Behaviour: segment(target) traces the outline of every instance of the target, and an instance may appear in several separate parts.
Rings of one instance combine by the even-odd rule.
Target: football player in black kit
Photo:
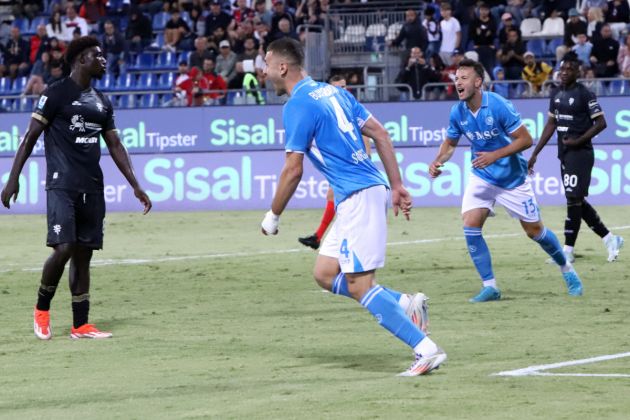
[[[19,176],[40,134],[44,132],[46,165],[47,215],[48,226],[47,245],[54,249],[44,265],[37,302],[34,312],[34,332],[39,339],[48,340],[52,335],[49,312],[50,304],[67,262],[70,261],[69,282],[72,297],[73,325],[70,336],[74,339],[85,338],[101,339],[111,337],[112,333],[100,331],[92,324],[88,324],[90,275],[90,262],[94,249],[102,249],[105,206],[103,187],[103,176],[99,163],[101,154],[99,142],[102,135],[112,158],[133,189],[135,195],[144,206],[144,215],[151,209],[152,202],[136,180],[129,156],[117,133],[114,123],[112,104],[105,95],[91,87],[92,79],[102,77],[106,71],[106,62],[99,41],[91,37],[80,37],[69,44],[65,58],[71,70],[70,76],[50,85],[39,98],[27,131],[15,157],[9,178],[0,196],[3,205],[9,209],[11,197],[15,203],[19,190]]]
[[[608,230],[593,207],[586,201],[591,179],[591,173],[594,163],[594,152],[591,140],[606,128],[607,124],[602,110],[595,95],[577,80],[580,70],[580,62],[574,54],[570,53],[563,59],[560,69],[561,88],[551,95],[549,109],[549,117],[536,147],[528,163],[528,167],[531,173],[536,162],[537,156],[556,130],[558,134],[558,157],[561,163],[561,172],[567,203],[567,216],[565,220],[565,242],[564,251],[569,261],[574,261],[573,250],[579,231],[582,218],[594,232],[602,238],[608,252],[608,262],[615,261],[624,242],[623,238],[614,234]]]

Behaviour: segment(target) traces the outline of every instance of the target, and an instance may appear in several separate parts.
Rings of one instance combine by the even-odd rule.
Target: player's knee
[[[90,262],[93,254],[93,249],[82,246],[75,246],[72,254],[72,258],[75,263],[85,264]]]
[[[324,289],[330,291],[332,288],[332,283],[336,274],[332,274],[316,266],[313,271],[313,275],[314,279],[319,286]]]
[[[73,255],[76,248],[76,245],[72,243],[65,243],[55,246],[53,253],[53,256],[56,260],[65,264]]]
[[[542,224],[540,223],[533,223],[529,224],[523,225],[525,231],[527,235],[531,240],[540,236],[544,228]]]

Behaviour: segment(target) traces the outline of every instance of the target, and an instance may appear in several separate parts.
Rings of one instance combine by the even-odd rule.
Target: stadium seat
[[[164,35],[165,34],[161,32],[156,34],[155,43],[158,47],[162,48],[165,44]]]
[[[366,30],[363,25],[351,25],[346,28],[344,36],[344,42],[348,43],[359,44],[363,44],[365,41],[365,34]]]
[[[156,106],[164,106],[165,104],[173,99],[173,95],[169,93],[170,94],[165,94],[161,95],[160,102],[159,104],[156,104]]]
[[[170,18],[169,14],[165,12],[160,12],[153,16],[152,23],[152,27],[154,31],[163,31],[165,28],[166,23],[167,23]]]
[[[373,24],[368,26],[365,33],[366,37],[385,37],[387,33],[387,29],[385,25],[383,24]]]
[[[135,75],[127,73],[129,74],[121,74],[118,78],[116,82],[115,90],[122,91],[128,90],[132,90],[136,89]]]
[[[135,95],[120,95],[118,99],[118,108],[124,109],[128,109],[136,107],[135,106]]]
[[[11,79],[8,77],[4,77],[0,78],[0,94],[10,94],[12,89],[11,83]]]
[[[389,26],[387,30],[386,40],[387,42],[392,41],[397,37],[402,27],[402,23],[394,23]]]
[[[157,60],[156,66],[154,68],[158,70],[173,70],[177,69],[177,57],[175,53],[171,52],[163,52],[158,55]]]
[[[156,54],[150,53],[140,53],[136,58],[132,69],[137,70],[150,70],[154,68],[155,64],[155,58]]]
[[[101,79],[96,81],[96,88],[104,91],[111,90],[113,89],[115,84],[115,80],[114,76],[110,73],[106,73]]]
[[[15,110],[15,101],[12,99],[4,98],[0,100],[0,108],[8,112],[16,111]]]
[[[17,77],[13,82],[12,94],[21,94],[23,93],[27,83],[28,79],[27,77]]]
[[[527,41],[527,50],[532,52],[533,54],[534,52],[535,57],[540,58],[544,55],[545,55],[545,41],[542,39],[531,39]]]
[[[171,72],[167,72],[169,73],[164,73],[162,74],[158,77],[157,86],[160,89],[169,89],[173,87],[175,78],[173,73]]]
[[[626,80],[614,80],[609,83],[607,90],[608,95],[613,96],[617,96],[628,95],[630,92],[630,82]]]
[[[29,32],[35,34],[37,30],[37,26],[42,25],[46,25],[48,22],[48,18],[44,16],[39,16],[37,17],[36,17],[31,21],[30,26]]]
[[[549,41],[546,47],[546,51],[545,55],[552,57],[555,57],[557,47],[564,44],[563,43],[563,37],[557,37],[559,38],[554,38]]]
[[[188,64],[191,51],[182,51],[179,56],[178,61],[186,61]]]
[[[29,34],[30,34],[30,24],[28,19],[24,18],[18,18],[13,21],[12,26],[18,27],[22,36]]]
[[[548,17],[543,23],[541,31],[539,31],[543,34],[548,35],[564,36],[564,22],[562,18],[556,18]]]
[[[531,35],[540,32],[542,28],[540,20],[537,18],[526,18],[521,22],[520,29],[523,36]]]
[[[32,112],[34,108],[34,101],[32,98],[28,97],[24,97],[17,100],[18,102],[18,110],[22,112]]]
[[[144,90],[150,90],[156,87],[156,76],[152,73],[142,73],[139,78],[137,85],[138,88]]]
[[[140,103],[140,107],[145,108],[153,108],[158,106],[158,98],[157,94],[143,94],[145,95],[141,95]]]

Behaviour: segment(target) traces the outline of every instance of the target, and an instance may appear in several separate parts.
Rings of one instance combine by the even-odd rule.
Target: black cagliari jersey
[[[560,89],[554,92],[551,96],[549,106],[549,116],[556,119],[558,139],[558,156],[561,157],[567,149],[562,142],[562,138],[567,137],[575,138],[580,136],[586,132],[593,124],[593,120],[604,113],[595,95],[580,83],[575,83],[570,89]],[[582,145],[580,149],[593,150],[591,139]]]
[[[63,189],[81,192],[98,192],[103,190],[103,175],[99,163],[101,155],[100,144],[100,136],[107,131],[115,129],[112,103],[99,91],[93,88],[83,90],[69,77],[50,85],[40,97],[32,116],[46,125],[44,137],[47,168],[46,189]]]

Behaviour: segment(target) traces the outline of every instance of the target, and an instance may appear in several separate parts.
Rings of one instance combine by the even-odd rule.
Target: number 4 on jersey
[[[341,132],[350,134],[352,140],[356,141],[357,139],[355,132],[355,128],[353,124],[348,120],[336,97],[330,96],[329,98],[334,108],[339,128]]]

